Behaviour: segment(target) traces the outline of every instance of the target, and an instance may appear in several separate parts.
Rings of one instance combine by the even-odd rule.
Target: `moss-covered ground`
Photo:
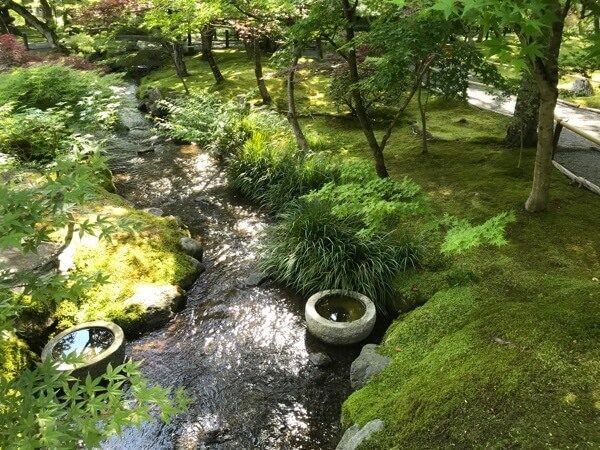
[[[368,449],[435,448],[594,448],[600,445],[600,240],[600,197],[571,185],[557,171],[552,174],[552,201],[548,212],[528,215],[522,208],[531,186],[534,149],[525,149],[520,159],[518,151],[505,148],[501,142],[508,119],[461,104],[433,101],[429,106],[430,130],[436,139],[430,142],[430,155],[421,155],[420,141],[406,124],[417,119],[416,110],[409,111],[401,128],[397,129],[385,155],[392,177],[410,176],[422,185],[438,215],[449,214],[479,222],[503,211],[515,210],[517,221],[508,229],[508,245],[498,248],[482,248],[452,257],[442,257],[434,250],[425,258],[424,267],[397,280],[399,305],[422,305],[400,316],[388,330],[381,350],[393,358],[390,366],[362,389],[351,395],[342,408],[345,425],[382,418],[386,428],[365,444]],[[358,124],[350,118],[316,117],[303,120],[303,126],[319,143],[319,148],[342,155],[361,155],[371,165],[369,153]],[[229,52],[217,55],[229,80],[221,91],[228,97],[253,87],[251,65],[241,53]],[[192,61],[191,89],[213,89],[208,67],[196,57]],[[149,76],[143,84],[178,88],[168,68]],[[332,107],[326,100],[326,79],[317,79],[321,94],[304,95],[303,102],[312,97],[324,99],[326,109]],[[268,80],[274,96],[282,103],[282,80],[275,78]],[[315,113],[320,106],[308,104]],[[300,87],[301,93],[314,88]]]

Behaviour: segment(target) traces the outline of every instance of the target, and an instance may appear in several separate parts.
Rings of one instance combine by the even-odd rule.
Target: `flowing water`
[[[148,147],[152,141],[152,128],[130,104],[128,124],[132,131],[110,141],[111,164],[119,193],[140,208],[159,207],[168,215],[176,215],[204,245],[206,271],[187,294],[187,307],[166,326],[128,344],[127,355],[137,360],[144,360],[143,372],[152,381],[165,386],[184,387],[193,400],[187,411],[169,424],[148,423],[137,429],[127,430],[123,437],[106,442],[104,448],[127,449],[199,448],[221,449],[334,449],[341,433],[339,422],[341,404],[349,394],[349,366],[360,350],[360,346],[347,348],[325,346],[307,334],[303,318],[304,300],[269,282],[254,287],[247,278],[257,271],[257,259],[269,218],[238,199],[228,190],[224,176],[212,159],[197,147],[158,143],[153,152],[138,157],[137,150]],[[312,365],[308,356],[315,352],[327,353],[333,360],[331,365],[321,368]],[[125,94],[131,103],[133,91],[129,89]]]

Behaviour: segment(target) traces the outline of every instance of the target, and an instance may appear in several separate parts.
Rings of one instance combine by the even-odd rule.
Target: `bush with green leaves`
[[[281,222],[271,228],[265,256],[262,262],[263,269],[277,280],[307,295],[326,289],[346,289],[360,292],[370,297],[375,303],[379,310],[385,313],[392,311],[391,301],[394,293],[391,281],[400,273],[418,265],[418,246],[412,240],[394,233],[373,232],[365,234],[363,217],[358,213],[351,213],[340,217],[332,212],[334,205],[327,201],[304,199],[289,209],[281,217]]]
[[[242,127],[243,109],[240,105],[229,102],[224,102],[215,96],[208,93],[203,93],[187,97],[181,97],[168,100],[163,102],[169,114],[168,119],[159,123],[159,128],[164,135],[185,142],[192,142],[206,149],[219,160],[224,159],[238,150],[248,135]]]
[[[256,130],[238,152],[230,157],[227,161],[226,171],[230,185],[247,198],[252,200],[271,211],[280,211],[300,196],[320,187],[326,183],[334,179],[335,173],[328,164],[328,158],[317,155],[305,156],[299,155],[294,144],[279,141],[271,135]]]
[[[110,87],[121,83],[120,77],[115,75],[103,75],[97,72],[77,70],[62,64],[38,64],[27,67],[15,69],[9,72],[0,73],[0,105],[12,103],[16,112],[31,109],[38,109],[44,111],[51,109],[67,109],[73,113],[69,120],[69,124],[91,128],[115,125],[119,101],[112,91]]]
[[[48,161],[54,158],[59,150],[63,145],[64,140],[70,133],[67,127],[66,122],[71,115],[66,111],[58,111],[54,109],[48,109],[44,111],[37,109],[26,109],[20,112],[14,112],[14,104],[0,105],[0,153],[13,155],[23,161]]]

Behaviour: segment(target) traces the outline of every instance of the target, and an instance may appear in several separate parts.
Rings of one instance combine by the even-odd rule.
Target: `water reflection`
[[[56,360],[64,359],[68,355],[74,355],[82,358],[84,361],[92,359],[108,349],[114,341],[114,334],[109,330],[102,327],[89,327],[68,334],[59,340],[52,349],[52,358]]]

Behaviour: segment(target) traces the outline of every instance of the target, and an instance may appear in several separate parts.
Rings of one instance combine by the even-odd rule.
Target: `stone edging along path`
[[[600,146],[568,129],[568,125],[575,127],[596,139],[600,139],[600,114],[586,108],[577,108],[561,103],[557,104],[556,117],[566,126],[561,135],[553,163],[556,168],[574,181],[600,195]],[[498,98],[489,92],[489,87],[477,82],[471,82],[468,91],[469,103],[480,108],[509,116],[513,114],[516,100],[515,96]]]

